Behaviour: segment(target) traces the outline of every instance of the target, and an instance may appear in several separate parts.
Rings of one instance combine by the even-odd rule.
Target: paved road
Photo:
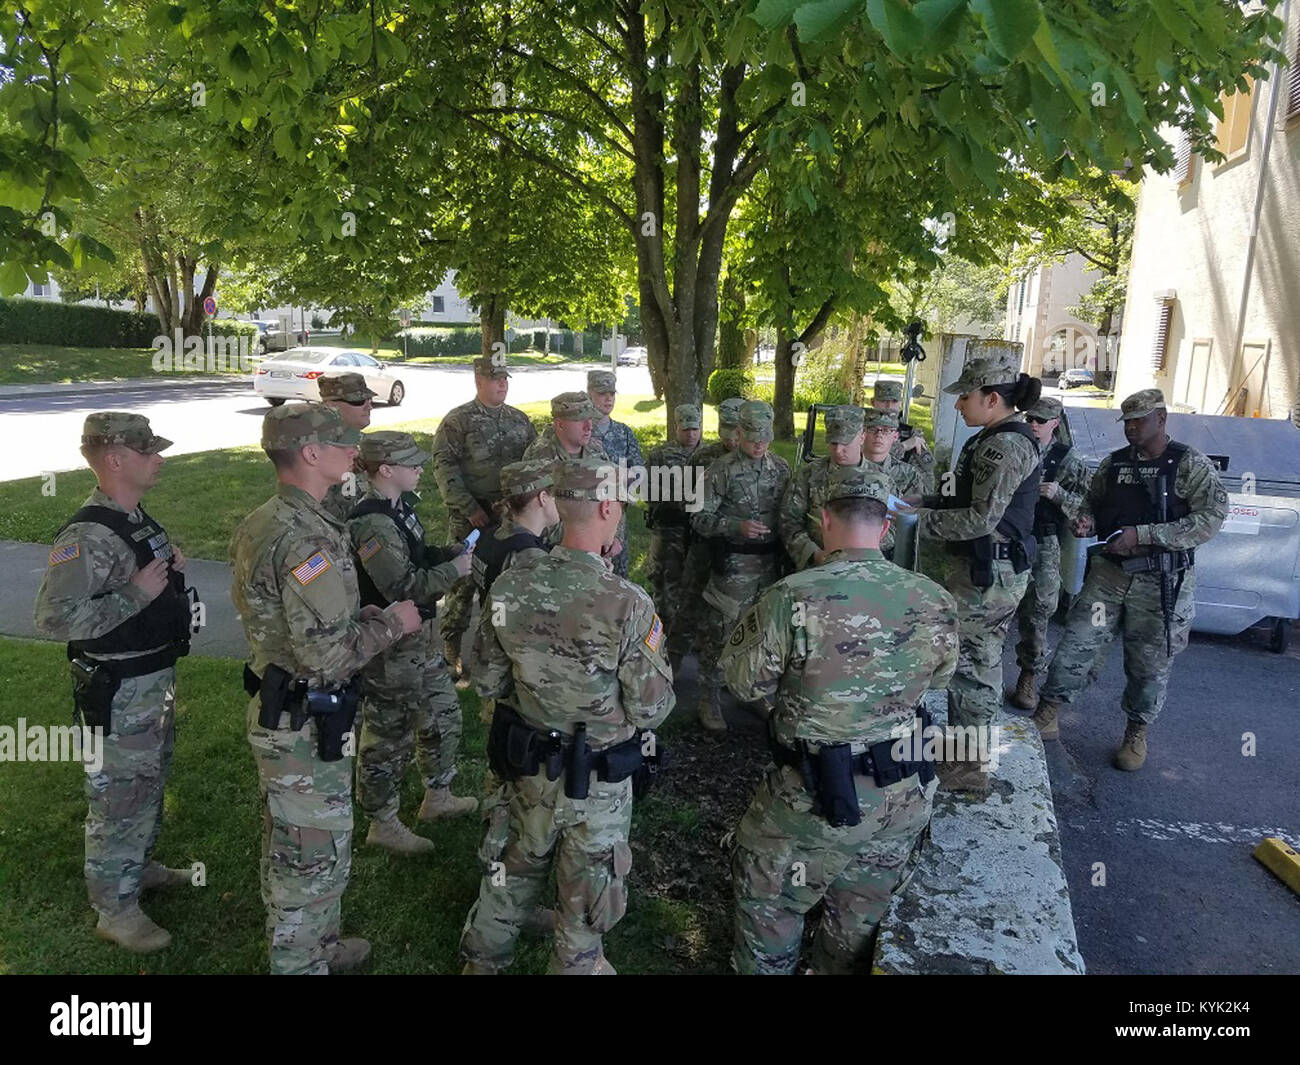
[[[106,409],[132,410],[148,416],[155,431],[176,443],[166,454],[171,455],[256,443],[260,437],[262,417],[271,407],[254,396],[247,380],[215,381],[210,378],[184,386],[146,382],[109,390],[62,388],[36,394],[0,395],[0,422],[4,446],[0,448],[0,481],[84,466],[78,449],[82,422],[88,412]],[[473,396],[472,369],[467,366],[439,367],[404,366],[400,372],[408,393],[401,407],[377,406],[371,423],[376,429],[402,422],[440,416]],[[586,371],[596,364],[572,364],[550,367],[515,367],[512,374],[509,402],[519,404],[547,399],[560,392],[585,388]],[[625,366],[618,371],[623,392],[650,394],[648,369]]]

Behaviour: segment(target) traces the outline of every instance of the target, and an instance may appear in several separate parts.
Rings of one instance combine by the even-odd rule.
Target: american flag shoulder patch
[[[644,641],[645,645],[652,651],[657,652],[661,644],[664,630],[662,622],[657,613],[653,616],[653,623]]]
[[[381,544],[377,537],[372,537],[361,544],[358,550],[358,556],[362,561],[366,561],[375,555],[381,548]]]
[[[80,547],[78,543],[71,543],[55,549],[51,550],[49,557],[49,566],[54,566],[74,560],[80,557]]]
[[[331,567],[331,563],[322,551],[318,551],[292,570],[292,574],[301,585],[306,585]]]

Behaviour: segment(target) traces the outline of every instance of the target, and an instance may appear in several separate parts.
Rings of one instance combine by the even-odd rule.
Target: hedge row
[[[398,331],[393,338],[394,345],[401,348],[404,340],[408,356],[459,356],[480,354],[482,349],[482,333],[480,327],[418,326]],[[575,333],[569,330],[551,331],[550,351],[561,354],[575,354]],[[509,350],[520,350],[530,345],[540,350],[545,346],[545,330],[517,334],[509,344]],[[584,355],[600,354],[601,337],[598,332],[582,333]]]
[[[96,348],[112,347],[131,348],[150,348],[160,333],[158,318],[154,314],[43,300],[17,298],[0,300],[0,343],[44,344]],[[203,335],[210,329],[215,336],[255,335],[258,329],[252,324],[229,319],[216,319],[204,326]]]
[[[774,402],[774,384],[770,382],[756,382],[749,368],[727,368],[714,371],[709,377],[707,389],[710,400],[716,405],[729,398],[739,396],[746,399],[761,400],[770,404]],[[832,374],[820,373],[796,375],[793,399],[794,411],[806,411],[814,404],[844,405],[850,402],[851,396]]]

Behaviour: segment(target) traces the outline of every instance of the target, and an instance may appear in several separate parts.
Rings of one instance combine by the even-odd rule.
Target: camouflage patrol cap
[[[590,456],[565,460],[554,465],[553,472],[555,486],[553,494],[558,498],[598,501],[611,501],[619,498],[616,470],[607,459]]]
[[[742,439],[748,442],[768,442],[774,438],[773,425],[773,409],[767,402],[754,400],[746,402],[742,407],[738,418]]]
[[[731,397],[721,402],[718,407],[718,419],[720,428],[735,427],[739,425],[739,416],[741,408],[745,405],[746,401],[743,397]]]
[[[700,407],[687,403],[677,405],[674,410],[676,424],[678,429],[702,429],[702,412]]]
[[[587,372],[587,386],[588,392],[607,393],[617,392],[615,372],[607,370],[593,370]]]
[[[381,430],[362,434],[360,446],[360,456],[363,462],[369,465],[385,464],[412,467],[423,466],[430,461],[431,456],[419,447],[412,435],[404,432]]]
[[[500,483],[503,496],[508,497],[526,495],[553,488],[555,484],[555,463],[547,459],[534,458],[509,464],[503,467],[500,472]]]
[[[1124,421],[1144,417],[1157,410],[1167,410],[1165,398],[1161,390],[1152,388],[1138,391],[1125,399],[1121,405],[1121,417],[1116,420]]]
[[[368,388],[364,378],[361,374],[351,372],[321,377],[318,381],[321,401],[361,401],[379,394]]]
[[[86,446],[101,446],[118,444],[143,454],[156,454],[171,446],[172,441],[154,434],[145,416],[128,412],[107,411],[92,413],[86,417],[83,424],[82,444]]]
[[[828,479],[826,499],[830,502],[842,499],[863,498],[873,498],[886,503],[892,489],[886,476],[873,469],[852,466],[835,468]]]
[[[1031,407],[1025,411],[1026,416],[1048,420],[1062,416],[1063,406],[1062,401],[1056,397],[1043,396]]]
[[[504,357],[490,356],[480,356],[475,359],[473,364],[475,375],[493,378],[510,377]]]
[[[851,405],[843,405],[830,408],[825,414],[825,436],[828,444],[843,444],[852,442],[863,429],[863,412],[861,408]]]
[[[960,377],[954,382],[943,389],[944,393],[960,395],[983,387],[1015,383],[1020,373],[1018,358],[1011,352],[1002,355],[973,359],[966,364]]]
[[[555,396],[551,401],[551,409],[553,418],[561,420],[574,421],[582,421],[588,419],[599,419],[601,415],[585,392],[568,392]]]
[[[863,428],[867,429],[879,427],[890,429],[899,429],[899,415],[895,412],[887,412],[872,408],[865,411],[863,417]]]
[[[878,378],[874,384],[873,395],[873,400],[901,401],[903,397],[903,381],[899,379],[887,378]]]
[[[337,410],[322,403],[292,403],[274,408],[265,415],[262,430],[261,446],[266,450],[295,450],[314,443],[342,446],[358,446],[363,438],[359,430],[346,426]]]

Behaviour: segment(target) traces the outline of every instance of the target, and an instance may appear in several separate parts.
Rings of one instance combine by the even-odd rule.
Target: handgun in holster
[[[970,542],[970,577],[975,588],[986,589],[992,586],[994,582],[993,569],[992,537],[985,535]]]
[[[102,728],[104,736],[111,734],[111,709],[113,700],[120,686],[120,679],[108,664],[81,658],[71,658],[70,667],[73,683],[73,722],[89,728]]]
[[[260,695],[259,726],[268,729],[280,729],[283,712],[289,711],[290,716],[290,728],[294,731],[300,730],[305,723],[307,715],[306,697],[308,684],[305,679],[295,680],[287,670],[274,663],[267,666],[262,677],[250,694]],[[245,685],[246,691],[251,687],[250,676],[256,681],[256,675],[246,667]]]
[[[343,757],[344,739],[353,728],[360,699],[360,678],[354,678],[348,685],[333,689],[308,691],[305,700],[307,713],[316,719],[318,742],[318,756],[325,762],[338,761]]]
[[[573,799],[584,799],[588,796],[591,774],[593,767],[593,757],[587,738],[585,723],[578,723],[575,727],[570,748],[564,790],[566,797]]]

